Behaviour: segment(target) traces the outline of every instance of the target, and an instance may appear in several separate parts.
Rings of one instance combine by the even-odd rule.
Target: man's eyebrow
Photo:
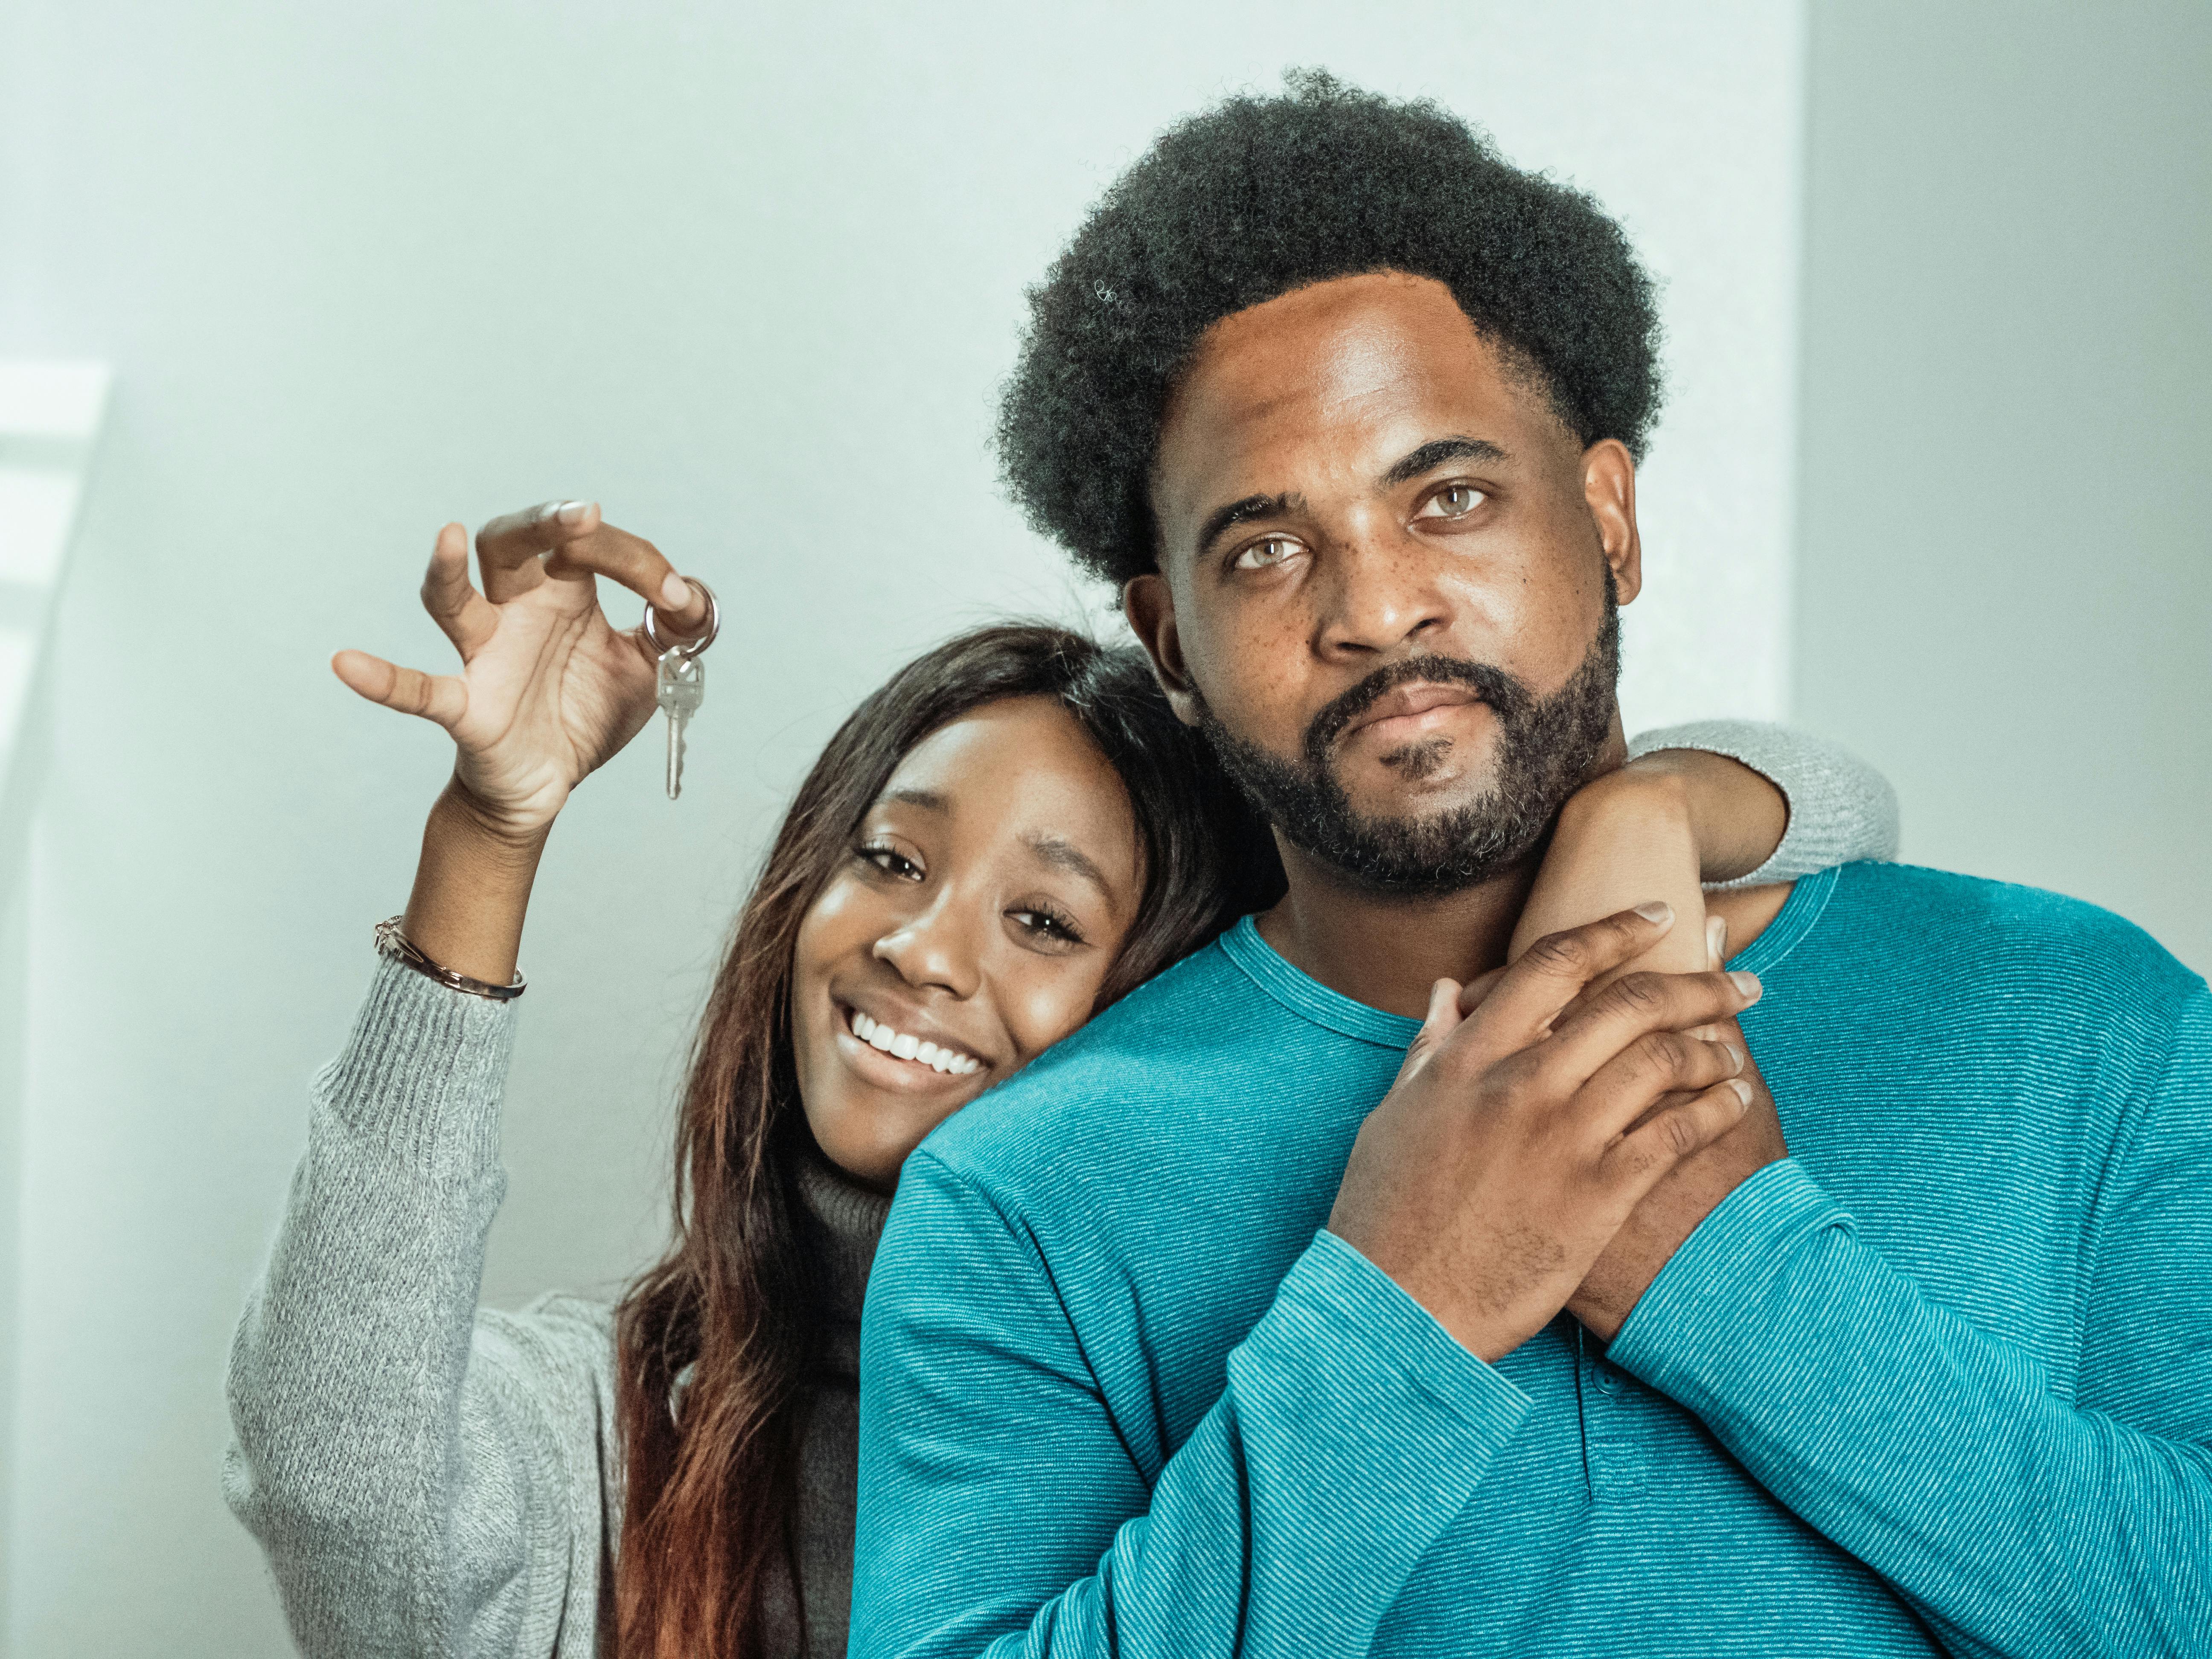
[[[1455,435],[1425,444],[1397,462],[1381,477],[1382,487],[1389,488],[1408,483],[1448,461],[1501,462],[1509,459],[1503,449],[1489,441]]]
[[[1218,509],[1204,521],[1197,544],[1200,553],[1206,551],[1222,533],[1238,524],[1259,519],[1283,516],[1304,511],[1305,505],[1304,496],[1292,493],[1248,496]]]
[[[1103,870],[1075,845],[1061,837],[1042,832],[1033,832],[1023,837],[1024,842],[1043,862],[1069,872],[1091,883],[1111,908],[1117,908],[1116,896]]]
[[[945,796],[936,792],[915,787],[908,787],[885,791],[878,799],[911,805],[922,810],[942,814],[950,811],[949,803]]]

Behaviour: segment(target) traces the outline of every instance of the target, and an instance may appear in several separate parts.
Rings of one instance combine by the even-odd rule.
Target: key
[[[685,726],[703,702],[704,678],[702,664],[695,657],[686,657],[679,646],[664,652],[658,659],[656,672],[656,703],[668,718],[668,742],[666,783],[668,799],[675,800],[680,794]]]

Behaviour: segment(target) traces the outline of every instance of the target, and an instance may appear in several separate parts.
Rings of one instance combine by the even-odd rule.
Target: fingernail
[[[1749,1000],[1756,1000],[1761,993],[1761,984],[1757,976],[1749,971],[1740,970],[1729,973],[1729,977],[1737,990]]]
[[[1744,1062],[1742,1054],[1729,1045],[1724,1043],[1721,1045],[1729,1055],[1735,1071],[1740,1073],[1742,1069]]]
[[[1662,901],[1652,901],[1635,907],[1635,913],[1654,925],[1662,925],[1673,920],[1674,912],[1670,904]]]
[[[590,504],[576,501],[568,501],[562,503],[556,510],[556,516],[562,524],[572,526],[581,522],[588,511]]]
[[[1747,1108],[1752,1102],[1753,1092],[1749,1084],[1740,1079],[1727,1079],[1728,1085],[1736,1094],[1741,1104]]]
[[[1709,920],[1707,927],[1709,951],[1717,962],[1725,961],[1726,951],[1727,925],[1723,918],[1713,917]]]
[[[665,580],[661,591],[664,604],[672,608],[681,608],[688,605],[692,600],[692,591],[689,584],[679,575],[672,572]]]

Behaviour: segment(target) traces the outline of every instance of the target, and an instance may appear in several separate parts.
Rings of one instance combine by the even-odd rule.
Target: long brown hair
[[[1139,654],[1044,625],[1003,625],[973,631],[922,655],[866,700],[835,734],[801,786],[733,930],[696,1038],[677,1135],[673,1239],[665,1256],[632,1286],[617,1312],[618,1408],[626,1469],[625,1514],[615,1575],[619,1650],[625,1659],[738,1659],[760,1650],[763,1602],[779,1559],[798,1586],[797,1490],[805,1380],[819,1349],[818,1292],[797,1230],[796,1170],[810,1141],[796,1087],[790,990],[799,927],[899,761],[929,733],[988,703],[1018,696],[1053,697],[1082,724],[1126,784],[1144,852],[1145,890],[1137,915],[1097,1000],[1102,1007],[1211,938],[1236,916],[1273,899],[1282,879],[1269,838],[1168,708]]]

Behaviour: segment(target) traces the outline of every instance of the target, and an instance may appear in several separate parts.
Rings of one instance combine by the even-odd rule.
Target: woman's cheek
[[[1087,1020],[1104,977],[1104,971],[1086,962],[1056,963],[1027,975],[1019,993],[1006,1005],[1014,1012],[1009,1020],[1009,1033],[1024,1063],[1079,1029]]]

